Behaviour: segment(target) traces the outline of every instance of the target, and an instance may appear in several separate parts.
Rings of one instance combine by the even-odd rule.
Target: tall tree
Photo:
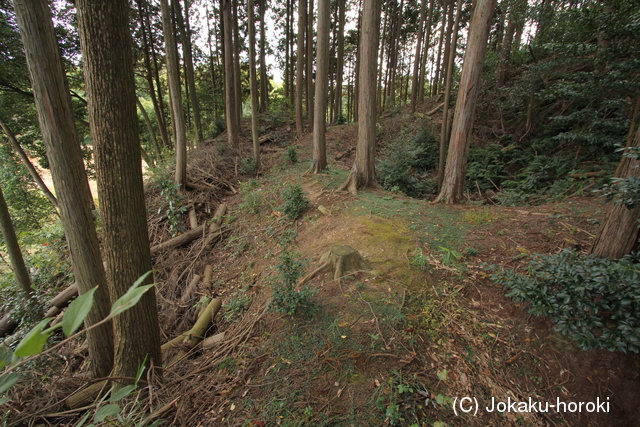
[[[439,152],[438,173],[438,189],[441,188],[444,176],[444,166],[446,155],[446,142],[448,141],[449,127],[449,107],[451,92],[454,61],[456,55],[458,34],[462,5],[462,0],[458,0],[453,31],[450,42],[451,46],[449,50],[449,57],[445,58],[447,62],[445,82],[445,95],[443,109],[441,133]]]
[[[336,118],[342,120],[343,118],[343,85],[344,63],[344,36],[345,18],[346,0],[337,0],[338,12],[338,24],[336,45],[337,43],[336,81],[335,104]]]
[[[358,137],[355,161],[346,182],[342,185],[341,190],[347,189],[354,194],[360,188],[373,186],[375,182],[375,135],[377,114],[376,113],[376,84],[378,43],[380,31],[380,20],[381,0],[363,0],[362,21],[361,33],[359,45],[360,65],[359,73],[360,77],[358,104]]]
[[[41,315],[41,307],[39,307],[24,260],[3,193],[0,186],[0,228],[9,257],[12,270],[22,294],[27,301],[34,314]]]
[[[314,0],[308,0],[307,26],[306,35],[306,57],[305,55],[306,62],[306,98],[307,114],[309,118],[309,126],[310,130],[313,130],[314,105],[314,84],[313,61],[314,55],[313,48],[314,30],[313,32],[314,14]]]
[[[327,163],[325,134],[326,130],[327,96],[329,64],[329,36],[330,30],[329,26],[330,16],[330,0],[318,0],[318,25],[317,34],[316,57],[315,99],[314,104],[313,129],[313,164],[311,168],[314,173],[318,173],[326,169]]]
[[[432,29],[433,15],[436,0],[431,0],[428,15],[426,26],[426,35],[424,39],[424,46],[421,61],[420,69],[419,74],[418,89],[418,101],[423,103],[425,94],[425,77],[427,73],[426,66],[430,46]]]
[[[453,122],[443,183],[439,194],[435,201],[451,204],[459,202],[463,194],[467,165],[468,150],[470,142],[469,137],[471,132],[482,70],[486,51],[488,35],[496,0],[479,0],[475,7],[471,24],[464,60]]]
[[[147,33],[148,9],[143,6],[147,3],[143,0],[136,0],[138,11],[137,13],[140,27],[140,32],[142,36],[142,47],[144,58],[144,62],[146,71],[145,75],[149,88],[149,93],[153,104],[160,133],[163,143],[166,147],[170,146],[170,142],[167,131],[166,123],[161,101],[156,95],[156,91],[154,87],[154,74],[151,63],[151,54],[150,37]]]
[[[447,19],[447,14],[446,12],[448,4],[447,0],[443,0],[442,19],[438,44],[438,49],[435,62],[436,66],[432,82],[431,91],[431,95],[434,96],[437,94],[440,87],[439,82],[440,77],[441,63],[442,49],[445,36],[445,27]]]
[[[169,87],[171,110],[171,117],[174,129],[176,159],[175,184],[180,186],[181,192],[185,188],[187,180],[187,172],[186,168],[187,160],[186,156],[187,150],[187,145],[186,128],[182,103],[177,46],[174,35],[173,15],[168,0],[160,0],[163,29],[165,41],[166,58],[167,72]]]
[[[265,0],[259,0],[260,20],[260,40],[259,44],[260,60],[260,107],[259,109],[262,114],[266,113],[268,109],[268,82],[266,58],[266,25],[265,14],[267,5]]]
[[[617,201],[610,209],[600,229],[591,249],[591,253],[599,257],[612,259],[618,259],[631,252],[638,243],[639,230],[637,225],[640,218],[640,206],[635,206],[629,207],[625,204]],[[615,176],[621,178],[633,178],[636,182],[640,177],[640,161],[636,158],[623,156]],[[640,127],[636,133],[631,146],[636,149],[640,148]]]
[[[247,6],[249,41],[249,61],[251,104],[251,113],[252,135],[254,158],[254,166],[257,170],[260,166],[260,144],[258,138],[258,96],[256,72],[255,49],[255,44],[256,40],[255,33],[254,7],[253,0],[248,0]]]
[[[56,209],[58,209],[58,201],[54,194],[49,189],[42,179],[42,178],[31,162],[29,158],[20,145],[15,135],[4,121],[0,117],[0,126],[3,130],[10,143],[20,158],[32,177],[37,186],[40,188],[43,193]]]
[[[189,98],[193,114],[195,130],[198,146],[203,142],[203,132],[201,122],[200,104],[197,95],[195,80],[195,74],[193,62],[192,45],[189,12],[189,0],[184,0],[184,18],[179,0],[173,0],[173,9],[175,9],[178,26],[180,30],[181,41],[183,56],[183,60],[186,72],[185,78],[188,88]]]
[[[236,93],[236,83],[234,73],[234,55],[233,30],[233,26],[231,18],[231,0],[221,0],[222,23],[223,29],[224,57],[225,81],[226,120],[227,126],[227,132],[229,144],[233,147],[239,147],[239,127],[236,102],[237,102]]]
[[[58,198],[62,223],[69,247],[74,274],[80,295],[97,286],[94,304],[84,324],[89,327],[102,320],[108,315],[110,308],[110,298],[92,212],[92,198],[85,170],[74,120],[69,88],[56,39],[50,11],[47,0],[14,0],[14,7],[26,55],[41,130],[55,190]],[[108,322],[87,331],[87,341],[93,374],[98,377],[107,376],[112,369],[114,356],[112,326]]]
[[[427,0],[422,0],[418,25],[418,34],[416,43],[411,89],[411,106],[412,112],[415,112],[418,99],[419,90],[418,89],[421,60],[421,55],[426,55],[426,51],[421,53],[423,32],[423,25],[425,25],[425,17]]]
[[[142,177],[131,36],[129,29],[129,0],[77,0],[77,15],[87,93],[91,135],[94,146],[98,188],[101,205],[104,255],[107,275],[114,300],[122,296],[139,277],[152,269]],[[133,378],[145,359],[154,366],[161,367],[160,336],[155,295],[153,288],[132,308],[114,318],[115,358],[113,375],[117,377]],[[150,275],[146,282],[153,281]]]
[[[240,40],[239,29],[238,6],[238,0],[231,0],[232,14],[233,19],[231,22],[233,26],[233,48],[234,84],[235,94],[236,116],[236,121],[238,124],[238,131],[240,131],[240,121],[242,117],[242,91],[241,78],[240,55]]]
[[[305,38],[307,11],[307,4],[306,0],[300,0],[298,4],[298,23],[297,42],[296,75],[296,103],[295,107],[296,111],[296,131],[298,138],[302,137],[304,131],[303,116],[303,93],[305,86],[304,86],[305,56]]]

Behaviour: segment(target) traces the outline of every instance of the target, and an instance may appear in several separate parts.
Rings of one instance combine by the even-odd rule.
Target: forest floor
[[[213,267],[211,286],[198,288],[198,295],[220,297],[224,304],[207,336],[225,333],[219,343],[207,351],[197,348],[178,361],[166,354],[163,384],[149,389],[149,406],[155,411],[153,417],[177,426],[513,426],[588,426],[637,425],[640,418],[640,360],[637,355],[578,349],[575,342],[555,332],[547,319],[530,315],[525,305],[508,300],[502,287],[491,281],[492,269],[523,269],[534,253],[556,253],[565,248],[588,249],[607,208],[599,198],[576,197],[537,206],[508,207],[480,201],[451,206],[435,204],[378,189],[360,191],[357,196],[336,191],[346,178],[355,154],[355,125],[328,126],[327,137],[329,169],[321,175],[305,174],[311,154],[311,134],[294,142],[291,128],[272,131],[273,139],[262,146],[263,168],[258,175],[244,175],[238,158],[250,156],[246,131],[241,154],[228,149],[223,135],[190,152],[189,174],[205,182],[229,182],[227,189],[189,191],[183,203],[195,207],[199,223],[210,219],[221,202],[229,206],[222,228],[230,230],[211,249],[198,240],[189,245],[155,254],[154,261],[163,343],[191,328],[198,311],[198,298],[184,303],[181,298],[189,283],[209,265]],[[335,245],[350,245],[373,265],[373,274],[360,272],[335,281],[331,273],[320,274],[308,283],[315,293],[312,308],[290,317],[268,310],[281,254],[286,250],[305,262],[307,273],[318,266],[320,257]],[[147,182],[147,201],[152,245],[171,238],[167,218],[167,201],[156,183],[171,179],[168,171]],[[293,183],[302,186],[312,205],[296,222],[283,215],[281,192]],[[36,417],[54,424],[70,424],[78,414],[49,406],[29,409]],[[494,402],[528,402],[542,402],[525,410],[489,411]],[[601,403],[598,412],[576,411],[572,402]],[[60,401],[82,383],[81,378],[55,391]],[[296,144],[299,162],[292,163],[288,144]],[[68,362],[58,371],[72,374]]]
[[[523,268],[534,253],[555,253],[565,248],[588,249],[606,209],[599,198],[578,197],[539,206],[507,207],[476,202],[453,206],[434,204],[377,189],[362,191],[357,196],[335,191],[346,179],[354,154],[356,128],[352,125],[328,127],[329,171],[319,175],[304,174],[311,156],[311,134],[296,142],[300,163],[287,161],[287,149],[274,142],[263,145],[264,168],[258,176],[240,176],[240,193],[223,198],[230,206],[228,217],[234,231],[221,243],[192,261],[186,274],[173,262],[162,269],[163,259],[157,259],[160,275],[183,287],[207,265],[214,265],[213,291],[237,317],[219,316],[211,334],[229,331],[219,348],[197,353],[167,374],[170,387],[166,389],[162,416],[174,425],[305,426],[558,425],[636,425],[640,417],[639,356],[578,349],[574,342],[555,332],[550,321],[528,314],[525,306],[506,299],[504,289],[491,281],[491,269]],[[309,284],[315,291],[313,310],[290,317],[266,311],[280,255],[285,249],[307,263],[306,272],[317,268],[321,255],[335,245],[350,245],[374,266],[374,274],[357,273],[336,282],[330,272],[315,278]],[[295,223],[281,214],[281,191],[293,183],[301,185],[311,201],[311,208]],[[523,411],[490,412],[493,398],[497,402],[542,402]],[[570,402],[605,402],[597,412],[576,411]],[[464,403],[473,413],[460,413],[460,398],[471,397],[478,407]],[[224,152],[220,137],[208,148]],[[189,326],[181,324],[182,330],[167,331],[167,340]],[[250,302],[238,305],[239,295],[249,295]],[[559,401],[571,405],[553,410]],[[178,259],[191,260],[193,256],[179,255]],[[192,254],[197,248],[180,250]],[[180,272],[181,281],[171,280]]]

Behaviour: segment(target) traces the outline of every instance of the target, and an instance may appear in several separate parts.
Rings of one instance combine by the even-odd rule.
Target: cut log
[[[192,230],[197,228],[198,227],[197,218],[195,210],[195,207],[191,206],[193,207],[189,210],[189,215],[190,227]]]
[[[204,273],[202,284],[202,288],[204,291],[208,291],[211,285],[212,280],[213,266],[208,264],[205,268]]]
[[[260,146],[261,145],[265,143],[271,142],[273,138],[271,133],[266,135],[264,135],[258,138],[258,142]]]
[[[202,348],[207,350],[212,348],[216,346],[218,344],[224,341],[225,336],[225,332],[222,332],[207,338],[202,341]]]
[[[334,280],[338,280],[350,273],[357,272],[372,272],[373,269],[370,263],[365,259],[354,249],[349,246],[344,245],[342,246],[334,246],[320,258],[320,266],[315,270],[303,277],[299,283],[298,287],[302,286],[320,274],[333,269],[334,273]]]
[[[426,113],[428,117],[429,116],[435,114],[438,110],[444,106],[444,102],[435,107],[435,108],[431,110]]]
[[[18,326],[18,322],[13,319],[10,313],[6,313],[0,320],[0,337],[3,337],[13,332]]]
[[[197,286],[201,278],[197,273],[192,279],[190,283],[185,291],[182,295],[179,301],[179,304],[182,305],[188,304],[194,297],[197,289]]]
[[[207,225],[208,224],[204,223],[195,229],[186,232],[176,237],[152,247],[151,252],[152,255],[165,249],[177,247],[184,245],[204,235]]]
[[[65,401],[67,405],[70,409],[74,409],[81,408],[88,405],[93,403],[104,391],[106,391],[109,384],[109,380],[104,380],[93,384],[75,393],[68,397]]]
[[[173,348],[179,348],[182,350],[178,357],[182,357],[189,349],[193,347],[202,340],[204,335],[211,325],[222,304],[221,300],[217,298],[213,298],[203,311],[194,325],[190,330],[180,335],[161,346],[163,352],[167,351]]]
[[[71,300],[78,295],[78,290],[77,285],[78,284],[74,283],[62,291],[49,301],[51,305],[57,307],[62,308],[68,304]]]

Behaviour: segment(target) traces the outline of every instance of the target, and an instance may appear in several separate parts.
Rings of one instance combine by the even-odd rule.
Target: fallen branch
[[[444,106],[444,102],[435,107],[435,108],[431,110],[426,113],[428,117],[429,116],[435,114],[438,110]]]
[[[222,302],[219,298],[214,298],[209,303],[192,328],[186,332],[173,339],[161,346],[163,352],[173,348],[180,348],[179,353],[174,357],[169,365],[173,364],[184,357],[186,355],[187,351],[196,346],[204,337],[204,335],[211,325],[214,319],[221,307]]]

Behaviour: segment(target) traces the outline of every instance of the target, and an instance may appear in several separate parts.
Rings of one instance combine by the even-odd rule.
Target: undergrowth
[[[306,286],[299,290],[295,290],[295,285],[298,279],[303,273],[306,262],[301,260],[296,260],[291,252],[285,251],[280,257],[280,263],[277,267],[279,274],[277,279],[271,283],[273,289],[273,293],[270,308],[271,311],[291,316],[304,312],[308,314],[313,313],[315,307],[312,298],[315,293],[310,287]]]
[[[520,274],[512,270],[496,273],[492,279],[502,285],[508,290],[507,297],[529,303],[531,314],[549,316],[556,325],[556,330],[578,341],[578,346],[583,349],[600,348],[638,353],[640,348],[640,260],[629,256],[617,261],[613,261],[566,250],[558,254],[548,255],[537,255],[529,265],[527,274]]]

